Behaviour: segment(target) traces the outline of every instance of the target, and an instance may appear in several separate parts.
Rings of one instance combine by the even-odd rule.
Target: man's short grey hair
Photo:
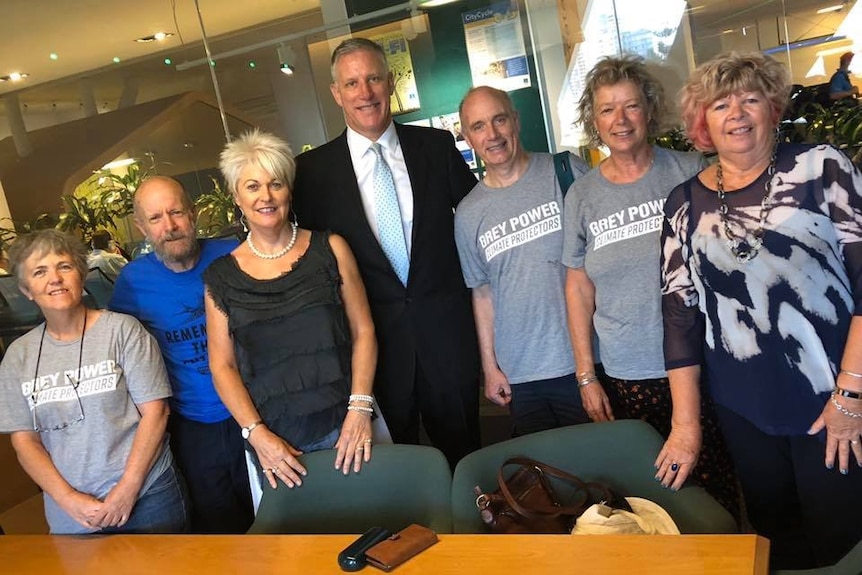
[[[295,157],[288,143],[273,134],[262,131],[256,128],[243,134],[226,145],[220,156],[220,162],[219,166],[229,191],[235,196],[237,192],[236,186],[241,172],[246,165],[252,164],[260,167],[272,177],[280,179],[288,188],[292,189],[296,170]]]
[[[379,44],[369,39],[358,37],[353,38],[349,38],[341,42],[334,50],[331,57],[331,78],[334,83],[336,80],[336,65],[340,58],[351,53],[359,51],[369,51],[377,55],[380,59],[384,68],[388,70],[388,65],[385,52]]]

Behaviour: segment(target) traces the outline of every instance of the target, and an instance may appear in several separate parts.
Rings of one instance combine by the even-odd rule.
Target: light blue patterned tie
[[[376,157],[373,173],[373,179],[375,192],[377,224],[380,244],[402,284],[406,286],[408,277],[409,265],[409,260],[403,228],[401,212],[399,205],[392,173],[383,155],[381,145],[375,142],[370,146]]]

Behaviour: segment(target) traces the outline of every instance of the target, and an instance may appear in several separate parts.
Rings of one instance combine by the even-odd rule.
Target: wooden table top
[[[425,574],[441,575],[454,574],[546,574],[565,573],[615,575],[627,574],[696,575],[767,575],[769,541],[754,535],[695,535],[673,536],[613,535],[440,535],[440,542],[394,570],[400,575]],[[337,554],[356,538],[348,535],[208,535],[143,535],[83,536],[9,535],[0,537],[0,572],[6,575],[33,574],[107,575],[236,574],[266,575],[284,573],[342,573],[336,562]],[[363,571],[368,575],[381,572],[370,566]]]

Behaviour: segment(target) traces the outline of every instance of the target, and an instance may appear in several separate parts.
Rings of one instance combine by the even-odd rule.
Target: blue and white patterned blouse
[[[862,311],[862,176],[845,155],[829,145],[782,145],[778,147],[771,192],[772,203],[764,223],[763,245],[754,259],[741,264],[731,252],[719,214],[718,196],[696,177],[674,189],[666,202],[662,246],[662,281],[665,365],[669,369],[702,364],[714,402],[743,416],[769,435],[803,435],[820,413],[836,381],[852,315]],[[761,203],[769,178],[766,170],[753,184],[726,195],[732,229],[741,234],[743,225],[750,239],[760,224]]]

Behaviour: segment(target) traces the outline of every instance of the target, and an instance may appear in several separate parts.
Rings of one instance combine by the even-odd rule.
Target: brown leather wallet
[[[429,528],[416,524],[411,524],[406,528],[375,545],[367,551],[365,555],[369,564],[388,572],[437,542],[437,534]]]

